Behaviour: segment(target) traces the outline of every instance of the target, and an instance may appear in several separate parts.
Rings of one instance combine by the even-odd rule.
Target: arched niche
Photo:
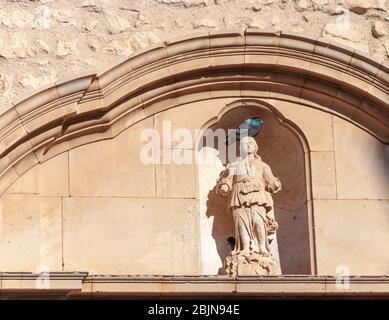
[[[229,104],[215,119],[208,122],[203,129],[210,129],[214,131],[221,129],[226,132],[230,129],[235,129],[244,121],[249,118],[260,117],[264,122],[263,127],[255,138],[259,146],[259,154],[264,161],[271,166],[274,175],[281,179],[283,187],[282,191],[274,196],[274,213],[280,227],[277,233],[277,239],[273,238],[271,246],[273,253],[279,260],[283,274],[309,274],[314,273],[315,265],[313,238],[310,180],[310,166],[308,152],[308,144],[303,134],[296,125],[286,119],[272,106],[260,100],[242,99]],[[223,156],[229,151],[221,150],[219,154],[217,139],[206,139],[205,134],[198,146],[198,153],[209,158],[198,169],[200,212],[202,255],[203,272],[208,273],[223,273],[222,263],[230,251],[227,238],[234,235],[234,227],[231,212],[227,211],[225,198],[217,194],[215,189],[217,177],[224,168],[223,165],[230,161]],[[238,150],[239,141],[228,146]],[[213,156],[215,161],[210,161]]]

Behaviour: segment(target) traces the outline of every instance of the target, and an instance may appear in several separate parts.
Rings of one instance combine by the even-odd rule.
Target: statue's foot
[[[243,250],[242,249],[239,253],[239,255],[245,256],[249,256],[250,255],[250,251],[247,249]]]
[[[271,255],[269,251],[266,249],[260,249],[259,252],[259,254],[267,257]]]

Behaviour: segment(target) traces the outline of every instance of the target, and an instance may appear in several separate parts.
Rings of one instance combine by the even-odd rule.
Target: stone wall
[[[389,55],[389,0],[114,0],[63,0],[59,1],[47,0],[0,0],[0,108],[4,110],[11,106],[16,97],[22,96],[42,86],[55,83],[58,79],[77,76],[82,72],[98,72],[116,64],[127,57],[133,52],[158,42],[199,31],[227,29],[264,28],[271,28],[282,31],[295,32],[306,36],[321,37],[336,41],[367,53],[378,59],[387,59]]]
[[[5,192],[0,199],[0,266],[6,271],[33,271],[43,266],[56,271],[86,270],[92,273],[115,274],[200,274],[222,262],[204,258],[204,237],[225,239],[226,230],[215,230],[207,210],[205,181],[210,184],[221,168],[203,176],[195,165],[152,165],[146,168],[140,161],[140,132],[151,127],[161,133],[164,119],[172,122],[172,129],[185,128],[192,131],[210,124],[228,109],[258,104],[273,114],[299,138],[302,147],[294,158],[307,178],[297,184],[307,192],[291,207],[287,193],[299,189],[287,181],[298,181],[288,174],[291,151],[278,142],[278,154],[285,150],[288,156],[279,161],[266,155],[266,143],[261,143],[264,159],[270,163],[284,184],[283,194],[274,201],[282,230],[294,230],[291,226],[306,226],[307,232],[295,232],[295,238],[279,233],[280,263],[300,255],[303,241],[310,262],[283,269],[287,273],[309,273],[309,265],[314,266],[310,273],[335,274],[338,266],[348,266],[352,274],[376,275],[388,274],[389,256],[382,243],[388,243],[388,128],[387,124],[388,72],[387,63],[372,44],[385,40],[385,34],[378,41],[380,27],[358,29],[373,12],[383,16],[382,2],[366,9],[365,2],[353,7],[350,17],[361,19],[359,23],[338,22],[339,15],[330,15],[320,30],[296,31],[308,35],[327,37],[345,23],[349,29],[339,41],[376,55],[377,63],[347,48],[290,34],[248,30],[244,33],[203,33],[197,37],[159,46],[118,64],[134,50],[183,33],[172,33],[169,26],[157,28],[154,24],[136,24],[142,20],[152,20],[145,14],[134,17],[134,25],[130,26],[117,15],[110,20],[108,3],[91,4],[78,8],[87,12],[83,17],[105,22],[65,39],[52,32],[55,22],[59,34],[78,26],[69,15],[66,27],[60,28],[53,8],[58,2],[37,3],[16,1],[11,4],[20,8],[36,5],[40,10],[32,20],[34,28],[28,26],[28,18],[19,19],[17,14],[2,14],[5,28],[17,33],[22,28],[37,33],[27,37],[10,37],[10,33],[2,33],[4,45],[0,46],[1,61],[9,71],[1,75],[4,80],[4,109],[12,105],[13,97],[43,84],[36,79],[48,79],[49,88],[16,105],[1,115],[2,129],[0,133],[1,168],[0,190]],[[184,17],[183,22],[200,31],[237,28],[237,24],[226,25],[225,9],[236,17],[238,2],[199,3],[179,2],[170,3],[143,1],[154,14],[154,21],[164,18],[162,12],[169,12],[175,21],[181,18],[175,11],[192,12],[194,21]],[[105,69],[110,63],[117,66],[100,76],[87,75],[71,81],[56,82],[56,78]],[[263,14],[268,6],[258,7],[239,2],[241,10],[249,14],[246,21],[255,21],[255,14]],[[275,125],[268,136],[290,143]],[[304,2],[312,10],[288,11],[309,16],[320,13]],[[162,150],[187,150],[195,148],[170,145]],[[220,8],[219,15],[207,16],[201,11]],[[294,7],[295,2],[274,2],[272,6]],[[22,79],[30,79],[35,85],[21,87]],[[46,42],[46,53],[34,47]],[[122,4],[117,12],[133,12]],[[227,127],[236,128],[243,119],[238,119]],[[269,9],[266,16],[273,18],[278,15]],[[122,45],[123,51],[106,49]],[[292,30],[269,23],[275,29]],[[242,22],[242,30],[253,26]],[[290,247],[281,246],[288,240]],[[138,35],[148,35],[147,41]],[[88,43],[96,46],[93,52]],[[362,34],[365,40],[357,42]]]
[[[232,233],[231,224],[225,212],[225,199],[221,199],[218,212],[213,206],[210,192],[222,167],[199,168],[194,164],[143,164],[138,157],[144,143],[139,141],[142,130],[153,128],[163,136],[163,121],[172,120],[172,129],[185,128],[193,132],[221,112],[226,104],[233,102],[234,97],[193,102],[160,112],[133,125],[114,138],[95,142],[89,138],[84,145],[75,147],[31,168],[12,184],[0,198],[0,266],[2,270],[18,272],[48,271],[87,271],[91,274],[146,274],[185,275],[216,274],[221,265],[226,238]],[[290,163],[303,149],[285,147],[294,141],[281,132],[281,127],[272,125],[270,116],[264,118],[267,128],[259,136],[260,153],[283,183],[283,191],[275,196],[275,213],[281,227],[277,234],[281,265],[285,274],[310,274],[308,223],[315,231],[311,243],[314,248],[318,275],[336,275],[339,267],[346,266],[352,275],[388,275],[389,255],[386,245],[389,241],[389,182],[387,178],[387,156],[385,145],[360,128],[334,115],[292,102],[273,99],[264,99],[302,130],[310,147],[309,155],[312,179],[312,198],[302,193],[306,207],[290,198],[299,197],[300,189],[305,187],[292,171],[299,167]],[[313,220],[309,221],[306,208],[313,207]],[[278,162],[267,152],[269,148],[279,157]],[[273,138],[265,140],[269,128]],[[185,150],[173,144],[172,150]]]

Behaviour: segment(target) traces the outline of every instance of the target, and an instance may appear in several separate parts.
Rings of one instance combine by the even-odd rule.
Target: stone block
[[[344,270],[343,266],[347,267],[351,275],[384,275],[389,273],[389,253],[386,244],[389,243],[389,225],[388,221],[389,201],[369,200],[314,200],[315,237],[317,260],[318,275],[336,275],[340,270]]]
[[[389,182],[388,175],[389,161],[388,146],[382,143],[366,132],[351,123],[334,116],[334,137],[337,183],[338,197],[342,199],[389,199]]]
[[[39,194],[42,196],[69,196],[69,160],[68,162],[69,155],[67,151],[63,153],[58,155],[39,165]]]
[[[200,130],[211,119],[217,119],[217,116],[226,105],[234,100],[233,98],[223,98],[219,99],[215,99],[206,101],[200,101],[189,103],[155,114],[154,118],[155,120],[155,128],[161,137],[163,136],[164,125],[167,131],[169,127],[173,134],[172,138],[177,141],[172,141],[170,148],[183,148],[179,146],[185,144],[181,134],[177,131],[183,129],[189,133],[193,140],[184,149],[193,149],[195,146],[195,136],[196,130]],[[161,148],[169,148],[166,146],[161,146]]]
[[[174,160],[175,155],[184,156],[187,154],[186,158],[191,159],[192,163],[190,164],[177,164],[173,163],[167,164],[162,163],[156,166],[156,197],[191,198],[196,198],[197,194],[196,175],[196,167],[194,160],[193,150],[173,149],[165,149],[161,151],[161,155],[165,152],[170,153]]]
[[[148,119],[136,124],[123,132],[113,139],[105,140],[94,143],[84,145],[69,151],[70,196],[117,196],[121,197],[130,196],[142,197],[155,195],[155,179],[154,164],[143,164],[140,157],[141,149],[145,143],[140,141],[142,130],[152,128],[153,124],[152,117]]]
[[[91,274],[174,275],[193,275],[199,272],[197,208],[196,200],[174,199],[140,198],[106,198],[72,197],[64,199],[64,254],[65,270],[88,270]]]
[[[307,107],[286,101],[278,100],[274,102],[277,109],[288,119],[297,125],[303,132],[307,139],[311,151],[333,151],[332,117],[331,114],[312,108]]]
[[[38,185],[39,171],[38,166],[36,166],[29,170],[17,179],[6,191],[6,193],[10,193],[23,194],[25,193],[30,194],[34,194],[38,193],[39,186]]]
[[[58,271],[62,269],[61,208],[61,198],[41,197],[36,195],[18,194],[6,194],[0,199],[1,207],[0,260],[0,265],[2,270],[23,272]]]
[[[335,160],[333,152],[311,152],[311,161],[312,179],[313,199],[336,199],[336,189],[335,166]]]
[[[17,180],[19,176],[18,174],[13,167],[11,167],[1,175],[0,180],[0,194],[1,194],[7,190],[10,186],[11,184]]]

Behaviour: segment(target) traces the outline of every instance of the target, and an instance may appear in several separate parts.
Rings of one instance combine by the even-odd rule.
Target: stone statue
[[[254,138],[250,137],[243,137],[240,143],[240,157],[234,162],[227,165],[225,170],[221,173],[216,187],[217,193],[228,197],[228,208],[233,214],[235,225],[235,244],[233,249],[230,254],[226,259],[224,264],[225,270],[228,275],[277,275],[281,274],[280,268],[271,253],[269,243],[268,237],[277,230],[278,225],[274,218],[273,203],[271,195],[281,190],[281,183],[278,178],[274,177],[270,168],[267,164],[263,162],[258,154],[258,146]]]

